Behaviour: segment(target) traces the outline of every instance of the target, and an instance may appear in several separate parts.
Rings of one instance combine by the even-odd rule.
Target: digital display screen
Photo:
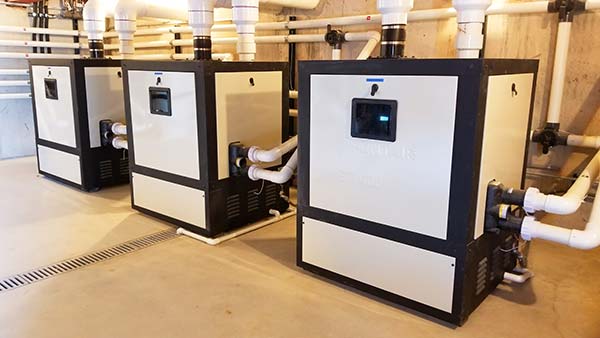
[[[49,99],[54,100],[58,100],[58,94],[57,81],[56,79],[46,78],[45,80],[44,78],[45,94],[46,98]]]
[[[359,99],[354,99],[352,106],[352,118],[351,133],[352,137],[394,142],[396,138],[397,101],[387,100]]]
[[[150,102],[150,109],[152,114],[159,115],[168,116],[172,116],[171,107],[171,94],[169,88],[164,88],[152,87],[149,88]]]

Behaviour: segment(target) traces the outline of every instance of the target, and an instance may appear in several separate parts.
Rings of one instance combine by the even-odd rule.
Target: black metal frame
[[[80,168],[82,183],[78,184],[44,171],[40,168],[38,160],[38,173],[70,186],[89,192],[96,191],[105,187],[129,183],[129,176],[122,174],[121,161],[128,158],[122,150],[117,150],[111,147],[90,148],[88,114],[86,93],[85,68],[94,67],[121,67],[121,62],[116,60],[102,59],[36,59],[29,62],[30,77],[33,77],[32,66],[66,67],[70,68],[71,84],[71,92],[73,99],[73,105],[76,145],[75,148],[42,139],[39,136],[37,118],[37,110],[35,100],[35,92],[33,84],[33,78],[31,78],[31,87],[35,132],[36,144],[75,155],[80,157]],[[101,180],[99,165],[101,161],[111,161],[112,169],[112,180]],[[36,146],[36,154],[39,158],[39,153]]]
[[[274,189],[281,189],[278,185],[252,181],[247,177],[232,177],[222,180],[218,179],[215,73],[232,72],[280,71],[282,75],[282,141],[288,140],[289,106],[289,81],[288,64],[279,62],[227,62],[204,60],[196,61],[123,61],[127,123],[131,174],[137,173],[184,186],[205,191],[206,230],[177,219],[152,211],[136,205],[132,187],[132,208],[206,237],[214,237],[231,230],[268,217],[272,205],[268,203],[265,192],[259,196],[259,210],[252,212],[246,212],[248,203],[247,194],[252,191],[270,191]],[[199,158],[199,168],[203,175],[197,180],[138,165],[135,161],[135,140],[133,132],[130,102],[129,79],[128,72],[133,70],[173,72],[190,72],[195,74],[197,123]],[[227,219],[227,200],[235,195],[240,195],[240,215],[233,219]],[[287,185],[282,188],[287,192]]]
[[[299,169],[297,248],[297,264],[306,270],[353,287],[382,298],[457,325],[462,325],[469,315],[502,280],[502,276],[492,271],[485,291],[475,296],[473,284],[477,273],[477,263],[486,256],[491,262],[493,248],[504,247],[512,237],[507,233],[496,234],[486,233],[474,240],[474,236],[477,194],[485,117],[488,77],[493,75],[531,73],[537,78],[538,60],[488,59],[409,59],[391,60],[379,59],[377,60],[334,62],[328,61],[309,61],[300,63],[300,100]],[[457,107],[453,148],[462,150],[453,152],[447,241],[440,239],[312,207],[309,198],[310,138],[311,74],[399,75],[446,76],[458,76]],[[388,292],[310,264],[302,260],[302,229],[304,216],[356,231],[446,255],[456,257],[455,277],[452,314],[440,310]],[[502,269],[513,269],[516,262],[515,257],[508,257]],[[534,95],[532,94],[529,128],[533,111]],[[523,171],[523,185],[525,176],[525,165]],[[536,85],[534,80],[533,93]]]

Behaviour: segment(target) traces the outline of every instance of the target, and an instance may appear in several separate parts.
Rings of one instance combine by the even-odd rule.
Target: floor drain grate
[[[175,230],[171,229],[149,235],[105,249],[87,254],[43,267],[31,271],[5,278],[0,280],[0,293],[11,290],[40,281],[44,280],[57,275],[82,268],[97,263],[119,256],[134,252],[148,247],[174,238],[178,236]]]

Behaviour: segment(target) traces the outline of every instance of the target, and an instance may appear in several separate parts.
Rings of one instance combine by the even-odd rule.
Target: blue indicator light
[[[382,78],[367,78],[367,80],[365,81],[372,83],[383,83],[384,81],[384,79]]]
[[[379,118],[380,122],[389,122],[390,118],[389,116],[380,116]]]
[[[163,73],[161,72],[155,72],[154,75],[163,75]]]

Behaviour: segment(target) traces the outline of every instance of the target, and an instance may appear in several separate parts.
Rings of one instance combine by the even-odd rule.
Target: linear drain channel
[[[178,237],[176,230],[170,229],[149,235],[102,250],[87,254],[33,270],[25,273],[19,274],[0,280],[0,293],[11,290],[50,278],[60,274],[75,270],[120,256],[137,251],[162,242]]]

